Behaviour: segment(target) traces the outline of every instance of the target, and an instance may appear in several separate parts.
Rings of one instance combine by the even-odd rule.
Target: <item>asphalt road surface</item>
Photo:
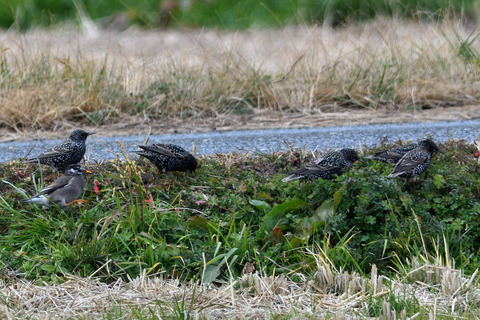
[[[179,134],[157,135],[151,135],[148,142],[171,143],[178,144],[189,150],[197,149],[197,156],[220,153],[255,151],[265,153],[287,149],[285,142],[296,147],[304,147],[308,150],[324,150],[348,147],[358,148],[362,146],[372,146],[379,145],[382,138],[387,137],[389,141],[406,140],[416,141],[423,138],[430,137],[435,141],[442,142],[452,139],[465,139],[469,142],[480,137],[480,120],[398,124],[387,124],[289,129],[277,129],[242,131],[218,132]],[[138,150],[137,145],[145,143],[147,136],[130,136],[104,137],[93,135],[87,139],[87,151],[86,156],[89,161],[98,161],[118,158],[124,159],[121,148],[117,141],[122,143],[127,152]],[[10,142],[0,143],[0,162],[35,156],[50,147],[62,141],[56,138],[55,140],[34,140],[22,142]]]

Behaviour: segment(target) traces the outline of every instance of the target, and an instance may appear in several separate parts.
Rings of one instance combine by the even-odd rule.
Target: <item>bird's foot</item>
[[[83,199],[76,199],[78,200],[74,200],[67,204],[65,205],[68,206],[78,203],[86,203],[87,201]]]

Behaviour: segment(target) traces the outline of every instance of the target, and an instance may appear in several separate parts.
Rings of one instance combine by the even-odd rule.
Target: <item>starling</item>
[[[25,202],[34,203],[45,206],[50,206],[52,202],[62,208],[79,198],[83,191],[84,184],[83,175],[85,169],[77,164],[70,164],[66,169],[64,174],[58,178],[50,185],[42,190],[31,198],[23,201]]]
[[[396,164],[407,152],[412,150],[418,147],[418,143],[412,143],[408,144],[395,147],[379,152],[375,153],[372,155],[365,157],[367,159],[372,159],[377,160],[383,162]]]
[[[434,142],[429,139],[419,141],[418,147],[412,150],[407,152],[396,164],[392,172],[388,176],[389,178],[402,177],[408,180],[410,178],[415,177],[422,173],[428,166],[431,160],[431,158],[434,152],[442,152],[439,148]]]
[[[158,143],[147,146],[138,146],[144,150],[134,152],[151,161],[161,172],[173,171],[187,171],[194,172],[197,166],[197,161],[191,154],[181,147],[173,144],[162,144]]]
[[[26,161],[28,163],[39,163],[47,165],[59,171],[64,171],[71,164],[77,164],[82,160],[86,150],[86,146],[85,141],[88,136],[94,133],[77,129],[71,133],[69,139],[66,140],[37,156]]]
[[[284,182],[300,179],[311,179],[309,180],[320,178],[327,180],[332,179],[334,175],[338,175],[342,174],[343,169],[351,165],[356,161],[364,162],[359,157],[355,150],[349,148],[345,148],[338,151],[332,151],[325,154],[321,157],[313,160],[307,164],[304,168],[295,171],[289,176],[281,180]]]

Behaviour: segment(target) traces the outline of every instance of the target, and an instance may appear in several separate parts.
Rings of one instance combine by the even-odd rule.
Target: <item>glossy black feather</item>
[[[331,151],[318,158],[311,161],[305,167],[295,171],[289,176],[283,179],[284,182],[300,179],[314,179],[321,178],[327,180],[332,179],[335,175],[339,175],[343,173],[343,170],[351,165],[356,161],[362,161],[359,157],[355,150],[349,148],[345,148],[338,151]]]
[[[197,166],[197,160],[191,154],[181,147],[173,144],[162,144],[159,143],[146,146],[138,146],[143,150],[139,151],[135,151],[135,153],[146,158],[150,161],[162,172],[173,171],[189,171],[194,172]]]
[[[412,143],[408,144],[395,147],[390,148],[386,150],[375,153],[372,155],[365,157],[367,159],[372,159],[388,163],[392,163],[396,164],[406,153],[418,147],[418,143]]]

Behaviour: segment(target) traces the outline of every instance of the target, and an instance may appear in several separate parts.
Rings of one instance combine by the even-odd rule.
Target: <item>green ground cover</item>
[[[480,170],[476,157],[479,150],[463,141],[451,141],[440,146],[446,152],[435,156],[430,167],[415,183],[404,185],[402,179],[387,179],[393,165],[369,161],[365,164],[357,163],[349,171],[332,181],[298,181],[287,183],[280,181],[287,173],[305,163],[311,155],[297,150],[267,154],[226,154],[202,158],[200,167],[195,175],[176,173],[160,174],[146,161],[116,161],[99,164],[87,163],[87,168],[93,172],[86,177],[85,203],[63,210],[56,208],[45,209],[19,203],[23,192],[31,194],[44,183],[49,184],[54,176],[50,173],[17,161],[1,164],[2,180],[0,187],[0,260],[3,268],[37,281],[61,281],[66,274],[97,277],[107,282],[138,277],[144,269],[149,274],[162,274],[169,278],[216,283],[240,276],[247,264],[266,274],[290,274],[294,271],[310,277],[318,270],[317,260],[312,253],[322,251],[335,268],[369,274],[373,264],[385,272],[408,274],[404,266],[420,256],[424,262],[440,256],[456,261],[456,267],[471,275],[478,266],[479,219],[480,209]]]
[[[378,0],[359,1],[355,0],[333,0],[325,1],[303,0],[284,1],[268,0],[259,2],[254,0],[236,1],[232,0],[196,1],[170,1],[148,0],[141,1],[131,0],[120,1],[116,0],[94,1],[89,0],[79,1],[55,0],[12,0],[1,2],[0,7],[0,27],[6,28],[15,27],[24,30],[34,26],[47,26],[68,20],[77,19],[79,15],[86,15],[95,20],[107,18],[119,13],[126,13],[130,23],[135,23],[150,27],[165,25],[165,14],[171,25],[193,27],[205,26],[232,29],[255,27],[281,27],[293,23],[307,24],[329,22],[334,25],[349,21],[364,20],[381,15],[405,17],[434,18],[443,17],[447,14],[462,14],[475,16],[476,0],[441,0],[437,1],[419,0],[386,1]]]

